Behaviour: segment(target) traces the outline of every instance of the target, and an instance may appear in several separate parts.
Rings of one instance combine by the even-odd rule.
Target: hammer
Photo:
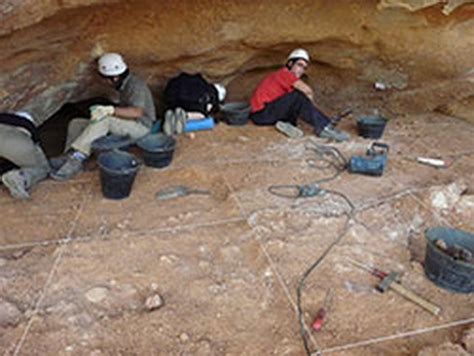
[[[396,272],[391,272],[384,277],[377,287],[377,291],[378,290],[383,293],[387,290],[391,289],[407,299],[418,305],[433,314],[438,315],[441,310],[439,307],[424,299],[417,295],[413,292],[402,285],[398,282],[400,278],[400,274]]]

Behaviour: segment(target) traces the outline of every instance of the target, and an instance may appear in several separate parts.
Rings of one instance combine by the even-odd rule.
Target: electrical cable
[[[343,193],[333,190],[327,190],[320,188],[320,184],[329,182],[335,179],[346,170],[348,163],[347,159],[343,155],[337,148],[329,146],[319,145],[314,143],[310,146],[305,147],[317,154],[316,160],[306,160],[311,167],[325,169],[329,168],[334,170],[334,174],[318,180],[306,185],[272,185],[267,189],[270,193],[280,197],[294,199],[321,196],[324,194],[334,195],[343,199],[350,208],[349,212],[344,213],[347,218],[343,229],[336,238],[323,252],[304,272],[299,280],[296,292],[297,294],[297,309],[300,335],[303,341],[305,351],[308,356],[313,355],[306,336],[306,330],[302,305],[303,290],[306,280],[309,276],[323,261],[336,245],[338,245],[349,230],[350,223],[354,215],[355,207],[351,200]]]
[[[333,169],[335,173],[331,176],[320,179],[305,185],[299,185],[295,184],[291,185],[271,185],[267,190],[272,194],[284,198],[294,199],[299,198],[305,198],[314,197],[325,192],[324,190],[320,188],[320,184],[329,182],[337,178],[340,174],[346,170],[348,162],[347,160],[337,148],[329,146],[320,145],[313,142],[311,145],[305,148],[317,153],[317,159],[310,159],[306,161],[310,167],[322,169]]]
[[[305,350],[307,355],[310,356],[312,355],[312,351],[310,350],[306,336],[305,328],[304,315],[302,308],[302,294],[305,282],[308,277],[322,262],[332,250],[335,246],[339,244],[342,239],[346,234],[349,230],[350,222],[352,219],[352,215],[353,209],[351,209],[351,213],[346,213],[347,219],[343,230],[331,244],[324,251],[306,270],[303,274],[298,283],[297,292],[297,306],[298,318],[300,326],[299,331],[302,338]],[[346,201],[351,202],[346,196]],[[351,208],[353,206],[352,201],[350,204]],[[340,194],[339,192],[340,196],[344,196],[341,192]]]

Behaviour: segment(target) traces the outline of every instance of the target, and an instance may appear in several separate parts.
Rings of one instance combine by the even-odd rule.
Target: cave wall
[[[370,85],[381,80],[391,89],[410,90],[428,83],[459,78],[474,67],[474,5],[472,1],[401,1],[261,0],[257,1],[191,0],[122,1],[86,0],[4,0],[0,6],[0,110],[29,109],[43,122],[65,102],[107,93],[95,75],[95,58],[105,51],[117,51],[123,54],[132,69],[148,81],[157,97],[167,79],[181,70],[204,73],[209,79],[229,84],[231,97],[247,98],[255,82],[264,73],[282,63],[288,51],[298,45],[308,48],[315,63],[313,76],[318,78],[320,68],[330,68],[335,73],[349,73],[361,83]],[[459,90],[469,96],[470,88]],[[327,81],[321,80],[319,84],[323,87]]]

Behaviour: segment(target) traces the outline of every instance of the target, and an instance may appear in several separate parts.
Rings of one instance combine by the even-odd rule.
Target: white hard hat
[[[18,111],[14,113],[16,114],[16,115],[24,118],[34,123],[35,121],[32,115],[29,113],[25,111]]]
[[[303,59],[309,63],[310,62],[310,58],[308,52],[305,50],[301,48],[299,48],[294,50],[288,55],[287,61],[299,59]]]
[[[221,84],[215,83],[214,86],[216,89],[218,93],[218,98],[219,102],[223,102],[226,96],[226,88]]]
[[[98,70],[102,75],[107,76],[115,76],[123,74],[127,70],[127,66],[123,59],[121,55],[116,53],[106,53],[99,58],[98,65]]]

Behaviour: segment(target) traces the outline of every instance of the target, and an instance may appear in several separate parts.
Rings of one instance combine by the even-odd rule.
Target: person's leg
[[[42,148],[38,145],[34,145],[34,147],[31,153],[36,165],[32,166],[25,166],[21,168],[21,172],[22,171],[26,179],[26,186],[28,190],[39,182],[47,177],[51,169],[49,162]]]
[[[250,114],[250,119],[257,125],[273,125],[280,121],[289,122],[294,125],[296,125],[297,116],[292,112],[292,108],[294,100],[294,93],[289,93],[284,95],[276,100],[272,102],[267,104],[264,109],[258,112]]]
[[[95,121],[90,121],[86,128],[84,130],[72,143],[71,148],[82,153],[87,157],[91,154],[91,145],[93,141],[108,134],[110,129],[110,123],[113,117],[106,117],[102,119]]]
[[[4,125],[0,125],[0,156],[12,162],[20,168],[8,172],[2,175],[2,181],[9,190],[12,195],[17,198],[29,198],[28,190],[40,181],[47,177],[50,170],[49,162],[40,146],[34,143],[28,134],[14,127]]]
[[[299,115],[303,120],[307,122],[314,127],[316,135],[320,137],[325,138],[339,142],[346,141],[351,137],[345,132],[335,129],[331,123],[331,119],[320,111],[304,94],[298,92],[299,96],[296,100],[297,105],[299,105]]]
[[[72,143],[71,148],[75,150],[68,157],[66,161],[57,171],[52,173],[51,177],[57,180],[64,181],[72,178],[83,170],[84,162],[91,153],[91,145],[93,141],[110,133],[126,136],[127,135],[133,139],[137,139],[144,136],[150,132],[149,128],[133,120],[129,120],[112,117],[107,117],[98,121],[91,122],[80,136]]]
[[[306,122],[313,126],[317,135],[321,133],[325,127],[329,125],[331,122],[330,118],[320,111],[304,94],[300,93],[300,97],[298,100],[301,106],[300,113],[300,117]]]
[[[258,125],[273,125],[279,121],[288,122],[295,126],[296,126],[298,118],[302,116],[303,113],[308,116],[308,109],[307,105],[312,103],[306,98],[307,102],[304,99],[304,95],[298,91],[294,91],[286,94],[274,101],[267,104],[263,110],[256,113],[251,114],[251,118],[254,123]]]
[[[59,168],[50,174],[51,178],[61,181],[69,180],[84,170],[84,161],[91,155],[91,145],[94,140],[104,136],[109,132],[111,117],[107,117],[100,120],[94,121],[90,121],[89,123],[82,133],[72,142],[71,147],[72,152],[68,154],[66,159]]]
[[[64,152],[66,152],[70,149],[73,142],[82,134],[89,124],[90,123],[90,119],[81,118],[78,118],[71,120],[68,126],[67,136],[66,141]]]
[[[349,135],[332,127],[330,118],[317,109],[313,103],[305,95],[299,91],[296,90],[285,95],[271,103],[267,104],[264,110],[251,115],[251,119],[258,125],[272,125],[279,121],[288,122],[295,126],[298,118],[302,119],[313,127],[316,135],[338,141],[345,141],[349,139]]]
[[[128,136],[132,139],[138,139],[150,133],[150,129],[137,121],[133,120],[129,120],[116,118],[110,118],[109,128],[110,132],[117,135]]]

